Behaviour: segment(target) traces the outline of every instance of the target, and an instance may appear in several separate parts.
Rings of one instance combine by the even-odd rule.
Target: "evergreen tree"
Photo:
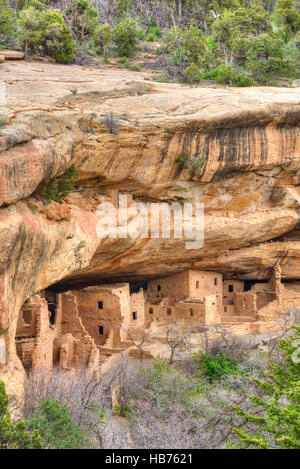
[[[15,14],[12,8],[11,8],[8,0],[0,0],[0,42],[4,43],[8,41],[11,37],[14,31]]]
[[[112,39],[112,33],[110,27],[108,23],[104,23],[106,24],[101,24],[96,27],[94,33],[95,44],[100,44],[103,48],[103,54],[105,59],[107,55],[107,46]]]
[[[114,41],[117,45],[120,56],[130,56],[132,53],[136,45],[138,36],[137,24],[135,20],[129,17],[121,21],[115,26],[113,34]]]
[[[246,43],[246,67],[254,76],[260,82],[264,83],[275,77],[294,76],[296,71],[294,64],[289,61],[284,59],[284,44],[282,40],[275,36],[273,36],[265,33],[249,38]]]
[[[72,40],[72,34],[70,28],[65,23],[62,14],[57,10],[50,8],[46,8],[42,3],[37,0],[30,0],[25,7],[20,13],[17,23],[18,27],[18,36],[22,44],[25,51],[25,57],[29,51],[36,52],[50,56],[58,62],[64,63],[68,63],[72,62],[74,55],[74,44]]]
[[[300,449],[300,351],[296,344],[300,342],[300,326],[293,326],[298,337],[292,336],[286,339],[281,339],[279,343],[279,347],[283,355],[281,363],[272,363],[268,364],[268,370],[264,381],[253,378],[259,387],[262,393],[262,397],[257,395],[248,396],[254,408],[260,408],[263,412],[262,416],[252,413],[246,412],[240,407],[235,407],[238,414],[243,416],[256,429],[250,432],[237,428],[233,428],[240,441],[240,447],[245,448],[249,447],[266,449],[270,448],[295,449]]]
[[[278,0],[276,6],[273,16],[273,20],[276,26],[278,27],[286,42],[295,34],[299,31],[300,27],[300,14],[297,10],[293,8],[292,1],[290,0]]]
[[[75,449],[83,447],[86,439],[84,434],[80,427],[75,423],[72,417],[69,413],[67,405],[63,405],[57,400],[52,400],[48,398],[42,401],[41,401],[38,408],[27,422],[28,428],[35,431],[38,431],[45,443],[46,449]]]
[[[17,422],[16,424],[12,423],[10,413],[8,409],[8,397],[5,390],[5,386],[3,381],[0,381],[0,449],[40,449],[43,447],[40,435],[36,429],[32,434],[24,429],[26,428],[24,421]]]

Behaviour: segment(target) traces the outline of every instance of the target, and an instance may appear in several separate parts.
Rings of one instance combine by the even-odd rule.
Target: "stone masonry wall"
[[[36,334],[36,339],[33,350],[32,357],[32,369],[46,369],[51,370],[53,367],[53,344],[55,332],[53,327],[49,323],[49,313],[48,306],[46,300],[42,298],[38,295],[34,295],[34,297],[32,297],[32,301],[34,301],[39,305],[39,309],[37,313]]]

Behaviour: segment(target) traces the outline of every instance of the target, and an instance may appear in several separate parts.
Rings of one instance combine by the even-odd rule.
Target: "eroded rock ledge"
[[[69,108],[50,102],[47,110],[39,110],[37,104],[27,103],[18,108],[14,97],[10,98],[3,112],[8,116],[8,125],[0,131],[0,281],[0,337],[6,343],[1,373],[11,374],[13,363],[18,364],[15,347],[15,337],[18,314],[22,305],[30,296],[57,282],[61,288],[88,285],[107,280],[142,282],[158,276],[164,276],[190,268],[221,272],[225,278],[268,279],[272,268],[279,263],[283,280],[300,280],[299,258],[300,254],[299,218],[300,198],[300,164],[299,137],[300,95],[296,89],[259,88],[232,90],[193,88],[151,83],[152,92],[137,96],[125,96],[89,101],[89,107],[83,110],[84,94]],[[96,208],[103,201],[117,202],[119,194],[127,194],[130,201],[139,200],[149,203],[155,201],[205,202],[205,242],[201,249],[187,250],[182,239],[98,239],[96,231],[97,219]],[[53,205],[49,210],[34,195],[40,183],[63,173],[72,163],[79,171],[78,188],[65,199],[65,213]],[[179,154],[194,154],[205,158],[205,165],[191,174],[176,161]],[[121,127],[114,135],[105,123],[105,116],[112,111]]]

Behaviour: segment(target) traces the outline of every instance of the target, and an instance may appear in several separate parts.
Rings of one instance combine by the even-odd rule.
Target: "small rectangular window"
[[[103,302],[102,301],[98,301],[98,309],[103,309]]]
[[[103,326],[98,326],[99,335],[103,335],[104,331]]]
[[[193,309],[191,309],[189,310],[190,314],[190,317],[194,316],[193,315]]]
[[[153,314],[153,308],[149,308],[149,314]]]
[[[234,290],[234,289],[233,285],[229,285],[228,288],[228,292],[233,292]]]
[[[157,290],[160,291],[161,291],[161,285],[157,285]]]
[[[137,318],[137,313],[136,312],[132,312],[132,316],[133,320],[136,320]]]
[[[172,311],[171,308],[167,308],[167,314],[170,315],[171,315]]]
[[[196,289],[200,288],[199,287],[199,281],[196,281]]]
[[[30,325],[31,325],[32,320],[31,311],[29,310],[25,310],[23,313],[23,319],[25,323],[25,324]]]
[[[214,285],[217,286],[217,278],[214,278]]]

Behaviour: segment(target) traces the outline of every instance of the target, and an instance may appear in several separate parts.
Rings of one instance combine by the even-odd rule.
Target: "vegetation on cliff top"
[[[300,9],[297,0],[199,0],[64,0],[60,2],[53,0],[0,0],[0,45],[22,47],[27,55],[36,56],[45,55],[58,62],[67,63],[74,61],[82,65],[100,55],[104,56],[102,66],[106,64],[109,57],[129,57],[141,50],[150,51],[146,43],[156,42],[158,47],[150,49],[157,57],[155,67],[162,69],[163,79],[193,83],[209,80],[217,83],[238,86],[248,86],[258,83],[276,83],[284,77],[291,79],[299,73],[300,57],[299,49],[300,37]],[[125,61],[125,65],[138,70],[138,64]]]

